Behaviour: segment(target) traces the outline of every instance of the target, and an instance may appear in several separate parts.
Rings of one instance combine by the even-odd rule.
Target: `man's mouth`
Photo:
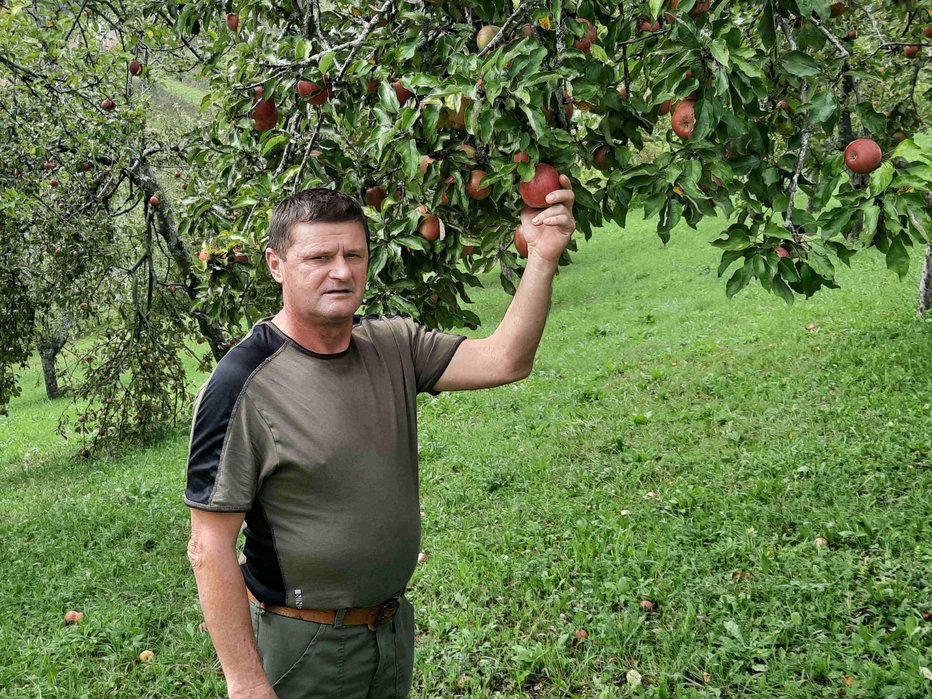
[[[332,291],[325,292],[325,294],[352,294],[351,290],[330,290]]]

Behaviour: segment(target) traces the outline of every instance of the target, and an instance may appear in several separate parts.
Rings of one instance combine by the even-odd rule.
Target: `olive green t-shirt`
[[[432,390],[465,337],[431,330],[400,316],[356,316],[348,349],[336,354],[317,354],[295,343],[267,319],[259,322],[220,362],[196,395],[184,501],[188,506],[209,511],[246,513],[243,573],[248,587],[260,601],[293,607],[330,609],[376,605],[404,589],[415,568],[420,542],[416,408],[416,393]]]

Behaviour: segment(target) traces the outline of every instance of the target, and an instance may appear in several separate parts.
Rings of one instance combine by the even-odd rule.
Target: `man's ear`
[[[275,251],[271,248],[267,248],[265,252],[266,261],[272,276],[277,283],[282,284],[283,280],[283,276],[281,270],[281,259]]]

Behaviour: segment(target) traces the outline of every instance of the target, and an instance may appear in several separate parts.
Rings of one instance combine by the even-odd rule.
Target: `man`
[[[520,380],[530,373],[549,309],[553,274],[575,227],[572,212],[574,197],[569,179],[561,175],[562,188],[549,195],[547,210],[525,209],[520,216],[529,251],[523,278],[505,317],[490,338],[476,339],[430,330],[400,316],[356,317],[364,295],[368,262],[368,226],[359,204],[347,195],[327,189],[305,190],[285,199],[272,215],[266,260],[273,278],[282,285],[283,307],[274,317],[260,321],[220,362],[195,398],[185,501],[191,509],[192,532],[188,547],[205,619],[225,675],[230,697],[342,697],[346,699],[405,698],[413,681],[414,611],[403,592],[416,564],[420,541],[415,394],[483,388]],[[236,539],[246,520],[242,567],[236,557]]]

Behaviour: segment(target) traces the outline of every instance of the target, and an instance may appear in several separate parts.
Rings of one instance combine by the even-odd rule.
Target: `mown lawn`
[[[556,280],[552,313],[534,374],[519,384],[483,392],[421,396],[422,549],[430,554],[410,584],[418,625],[415,697],[838,697],[932,697],[932,574],[932,326],[914,319],[918,261],[902,284],[874,257],[862,259],[840,276],[842,288],[789,307],[755,287],[728,302],[716,273],[713,221],[698,234],[685,229],[663,250],[648,224],[633,220],[627,231],[600,230]],[[206,697],[221,695],[224,685],[198,607],[195,584],[185,556],[189,514],[182,501],[188,425],[154,446],[112,460],[74,461],[75,447],[58,442],[53,427],[68,401],[46,402],[37,369],[24,377],[25,391],[0,422],[0,591],[0,695],[20,697]],[[489,333],[509,302],[491,278],[476,307]],[[68,608],[87,614],[79,627],[62,623]],[[136,659],[145,648],[156,653],[151,664]]]

